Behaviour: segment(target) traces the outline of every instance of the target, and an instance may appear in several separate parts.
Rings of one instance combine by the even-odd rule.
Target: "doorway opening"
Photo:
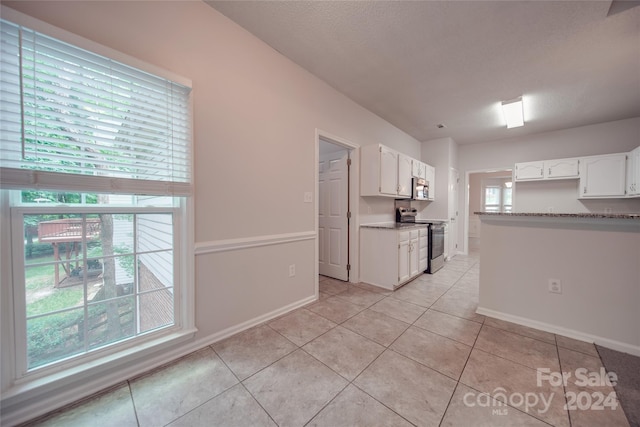
[[[481,231],[479,216],[473,212],[511,212],[513,204],[515,187],[512,181],[512,168],[497,169],[479,171],[467,172],[466,203],[466,218],[467,224],[465,231],[466,253],[479,252],[481,243]]]
[[[316,210],[317,250],[317,263],[318,275],[324,276],[347,282],[354,279],[353,268],[354,250],[358,246],[352,243],[356,236],[354,232],[357,215],[354,211],[354,199],[357,200],[357,194],[353,191],[354,187],[355,166],[354,161],[356,146],[346,141],[318,131],[317,146],[317,206]]]

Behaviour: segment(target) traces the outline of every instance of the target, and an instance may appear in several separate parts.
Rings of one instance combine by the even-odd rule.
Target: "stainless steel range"
[[[444,247],[445,223],[430,222],[429,225],[429,231],[428,236],[429,240],[428,255],[428,265],[426,273],[433,274],[444,266]]]
[[[428,225],[428,263],[426,273],[433,274],[444,266],[444,247],[445,223],[437,221],[416,221],[417,211],[415,208],[407,207],[396,207],[396,223],[418,223]]]

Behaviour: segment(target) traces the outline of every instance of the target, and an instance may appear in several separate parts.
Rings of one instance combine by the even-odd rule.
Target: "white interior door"
[[[319,234],[318,238],[319,244],[319,274],[346,281],[348,280],[348,205],[348,169],[347,162],[349,153],[346,149],[336,152],[321,155],[319,163]]]

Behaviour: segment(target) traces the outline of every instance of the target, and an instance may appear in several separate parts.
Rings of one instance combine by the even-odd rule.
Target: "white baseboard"
[[[49,392],[25,396],[23,402],[18,395],[8,408],[3,407],[1,412],[0,425],[12,426],[25,422],[112,387],[161,366],[250,328],[299,308],[317,300],[318,296],[314,295],[298,301],[200,339],[182,344],[173,348],[160,352],[154,356],[147,357],[137,363],[109,368],[104,374],[77,381],[72,385],[63,385]]]
[[[627,343],[595,335],[582,332],[535,320],[480,307],[478,307],[476,313],[490,317],[518,324],[571,338],[582,341],[591,342],[604,347],[625,353],[631,354],[636,356],[640,356],[640,346]]]

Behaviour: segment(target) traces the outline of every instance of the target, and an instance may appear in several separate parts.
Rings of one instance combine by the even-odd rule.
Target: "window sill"
[[[149,370],[167,363],[176,358],[182,356],[185,348],[176,346],[194,338],[197,328],[178,331],[132,346],[121,351],[68,368],[61,366],[57,372],[39,376],[35,373],[16,381],[13,386],[2,392],[1,403],[2,422],[11,424],[9,418],[18,420],[31,413],[31,417],[41,412],[36,408],[31,408],[34,404],[41,408],[51,407],[53,409],[98,392],[103,389],[139,375]]]

